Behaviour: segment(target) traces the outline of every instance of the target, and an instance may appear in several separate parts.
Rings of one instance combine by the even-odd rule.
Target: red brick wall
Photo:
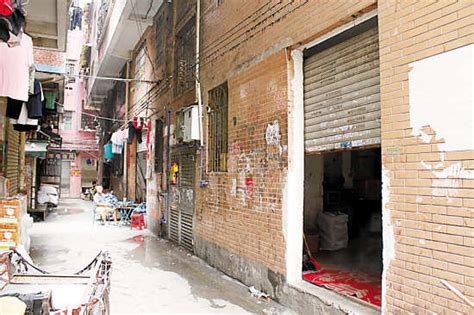
[[[410,63],[474,43],[474,3],[470,1],[422,1],[418,2],[404,1],[382,1],[379,7],[383,160],[386,190],[384,202],[390,226],[384,229],[385,234],[393,232],[394,242],[385,242],[384,247],[393,248],[393,259],[385,261],[387,267],[385,304],[387,313],[469,313],[469,308],[439,281],[446,280],[474,301],[474,186],[471,174],[474,168],[474,151],[443,151],[441,146],[444,142],[429,125],[424,130],[428,137],[428,141],[412,136],[413,132],[410,126],[409,73],[412,68]],[[458,172],[440,178],[433,170],[443,171],[450,167],[458,168]],[[447,107],[445,115],[450,115]]]

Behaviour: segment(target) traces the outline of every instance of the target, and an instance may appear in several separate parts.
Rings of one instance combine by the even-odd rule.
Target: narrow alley
[[[200,313],[205,314],[390,314],[474,314],[474,0],[57,0],[0,0],[0,314],[79,315]]]
[[[107,250],[111,255],[113,263],[110,298],[111,314],[168,314],[173,313],[216,314],[292,314],[281,306],[271,301],[263,301],[251,296],[248,288],[210,267],[200,259],[167,241],[159,239],[146,230],[132,230],[125,226],[118,226],[113,223],[104,226],[98,223],[92,224],[92,202],[78,199],[66,199],[61,201],[56,213],[50,214],[45,222],[36,222],[32,231],[31,257],[38,266],[49,272],[60,274],[78,271],[90,262],[100,250]]]

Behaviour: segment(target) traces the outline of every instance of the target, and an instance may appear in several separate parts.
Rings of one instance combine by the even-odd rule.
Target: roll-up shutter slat
[[[7,157],[6,172],[6,176],[9,180],[10,184],[9,189],[9,195],[12,196],[18,193],[19,177],[19,153],[20,149],[19,147],[20,137],[19,132],[15,131],[10,123],[8,123],[7,136]]]
[[[305,59],[304,68],[304,104],[305,134],[305,151],[310,152],[331,150],[352,147],[356,147],[380,144],[380,91],[378,37],[377,28],[371,29],[317,53]]]

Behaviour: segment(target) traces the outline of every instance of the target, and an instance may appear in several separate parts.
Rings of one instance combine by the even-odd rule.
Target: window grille
[[[75,75],[76,75],[75,69],[75,65],[76,61],[74,60],[68,59],[66,62],[66,69],[67,83],[75,83],[76,79]]]
[[[225,83],[209,91],[209,105],[210,109],[209,120],[209,166],[211,171],[218,172],[223,172],[227,171],[228,134],[228,92],[227,81]]]
[[[168,31],[167,23],[166,23],[168,19],[166,10],[167,6],[163,5],[160,9],[156,20],[155,39],[155,64],[160,65],[165,63],[166,55],[165,57],[166,49],[166,34]]]
[[[178,33],[176,43],[176,60],[177,58],[176,71],[177,83],[176,90],[178,96],[193,88],[194,84],[195,58],[195,20],[191,19],[182,30]]]
[[[145,46],[143,45],[138,52],[135,59],[134,78],[138,80],[140,80],[144,78],[145,70]]]
[[[81,117],[81,129],[84,130],[88,131],[95,130],[96,128],[96,124],[95,119],[93,116],[82,114]]]

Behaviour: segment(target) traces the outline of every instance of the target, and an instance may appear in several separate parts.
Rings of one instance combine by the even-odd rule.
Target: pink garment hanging
[[[20,45],[12,47],[9,47],[7,43],[0,42],[0,97],[9,97],[13,99],[26,102],[28,99],[30,68],[33,64],[33,45],[31,37],[26,34],[22,34]]]

